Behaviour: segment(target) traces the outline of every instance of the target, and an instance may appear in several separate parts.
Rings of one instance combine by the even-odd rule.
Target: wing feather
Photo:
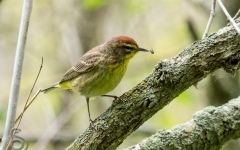
[[[82,74],[86,73],[90,71],[96,67],[100,59],[101,55],[100,53],[91,53],[87,54],[87,53],[82,57],[81,57],[79,61],[65,73],[63,77],[59,83],[70,80]]]

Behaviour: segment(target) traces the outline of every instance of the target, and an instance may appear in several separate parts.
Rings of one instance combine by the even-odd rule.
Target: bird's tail
[[[46,93],[51,91],[57,88],[58,88],[58,84],[59,83],[55,84],[47,88],[41,90],[41,92],[42,92]]]

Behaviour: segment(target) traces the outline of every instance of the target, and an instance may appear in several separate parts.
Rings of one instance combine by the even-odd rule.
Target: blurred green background
[[[157,63],[161,60],[173,57],[194,41],[201,38],[208,20],[211,6],[211,1],[195,0],[151,0],[106,0],[102,1],[96,0],[34,0],[34,5],[31,17],[25,54],[18,107],[18,115],[22,110],[25,102],[35,79],[41,63],[41,58],[44,58],[43,68],[35,88],[34,89],[34,94],[38,89],[47,87],[61,79],[63,75],[87,50],[104,42],[115,36],[126,35],[135,39],[140,46],[155,51],[154,55],[142,53],[137,54],[130,63],[126,75],[116,89],[109,93],[110,94],[119,96],[132,88],[150,74]],[[40,94],[31,106],[26,112],[21,123],[20,127],[22,131],[19,135],[25,138],[29,143],[29,149],[48,150],[64,149],[81,133],[89,126],[85,99],[74,93],[61,90],[57,90],[46,94]],[[217,106],[238,95],[239,87],[238,75],[234,78],[219,71],[209,77],[198,83],[198,87],[192,87],[183,93],[163,109],[146,122],[135,132],[125,140],[119,149],[135,144],[154,133],[160,129],[171,129],[173,126],[190,120],[195,112],[209,105],[213,105]],[[1,0],[0,5],[0,77],[1,81],[0,88],[0,137],[3,133],[5,122],[15,54],[22,8],[23,0]],[[112,102],[112,98],[102,98],[98,97],[90,102],[92,118],[96,118],[108,108]],[[217,5],[217,11],[211,29],[212,33],[227,24],[227,20]],[[239,0],[235,0],[229,1],[225,0],[224,4],[233,16],[239,8],[240,4]],[[238,143],[235,141],[222,149],[232,149],[237,147],[232,143]],[[224,89],[217,90],[222,84]],[[223,102],[218,102],[218,100],[223,98]],[[220,95],[226,93],[224,97]]]

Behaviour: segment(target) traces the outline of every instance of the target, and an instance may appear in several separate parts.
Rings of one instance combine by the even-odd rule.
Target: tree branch
[[[66,150],[92,149],[91,150],[97,149],[100,150],[115,149],[122,143],[124,139],[157,112],[169,103],[176,97],[192,85],[196,84],[205,77],[213,72],[217,69],[221,68],[234,75],[238,68],[240,57],[240,39],[235,29],[231,26],[227,26],[205,38],[192,44],[175,57],[163,60],[158,63],[151,74],[135,87],[131,90],[125,93],[120,97],[125,103],[121,101],[114,101],[111,107],[104,113],[94,121],[95,129],[89,128],[78,137],[76,139]]]
[[[213,19],[215,16],[216,1],[217,0],[212,0],[212,3],[210,15],[206,28],[204,33],[202,39],[204,38],[208,35],[210,27],[212,23]]]
[[[155,134],[148,138],[143,140],[142,142],[134,146],[130,147],[124,150],[154,150],[159,149],[157,150],[176,149],[206,149],[217,150],[221,148],[224,143],[232,139],[240,138],[240,96],[236,99],[232,100],[223,106],[217,107],[210,106],[194,114],[193,119],[186,123],[178,125],[174,127],[170,130],[160,130]]]
[[[13,72],[13,76],[12,81],[10,94],[8,108],[7,114],[5,127],[2,142],[2,144],[0,148],[2,150],[10,149],[11,147],[11,141],[14,135],[15,135],[15,130],[12,135],[11,133],[13,128],[15,124],[15,119],[17,108],[18,99],[20,86],[21,76],[22,72],[22,68],[24,57],[25,48],[27,37],[28,30],[30,19],[32,8],[32,0],[24,0],[22,15],[19,33],[15,59]]]

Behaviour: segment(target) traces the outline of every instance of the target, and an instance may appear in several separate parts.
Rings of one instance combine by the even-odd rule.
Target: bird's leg
[[[93,126],[93,122],[91,118],[89,104],[89,97],[86,97],[87,106],[89,119],[90,125],[92,128]]]
[[[124,101],[119,97],[114,95],[101,95],[101,97],[110,97],[115,99],[113,100],[120,100],[124,103],[126,102]]]

